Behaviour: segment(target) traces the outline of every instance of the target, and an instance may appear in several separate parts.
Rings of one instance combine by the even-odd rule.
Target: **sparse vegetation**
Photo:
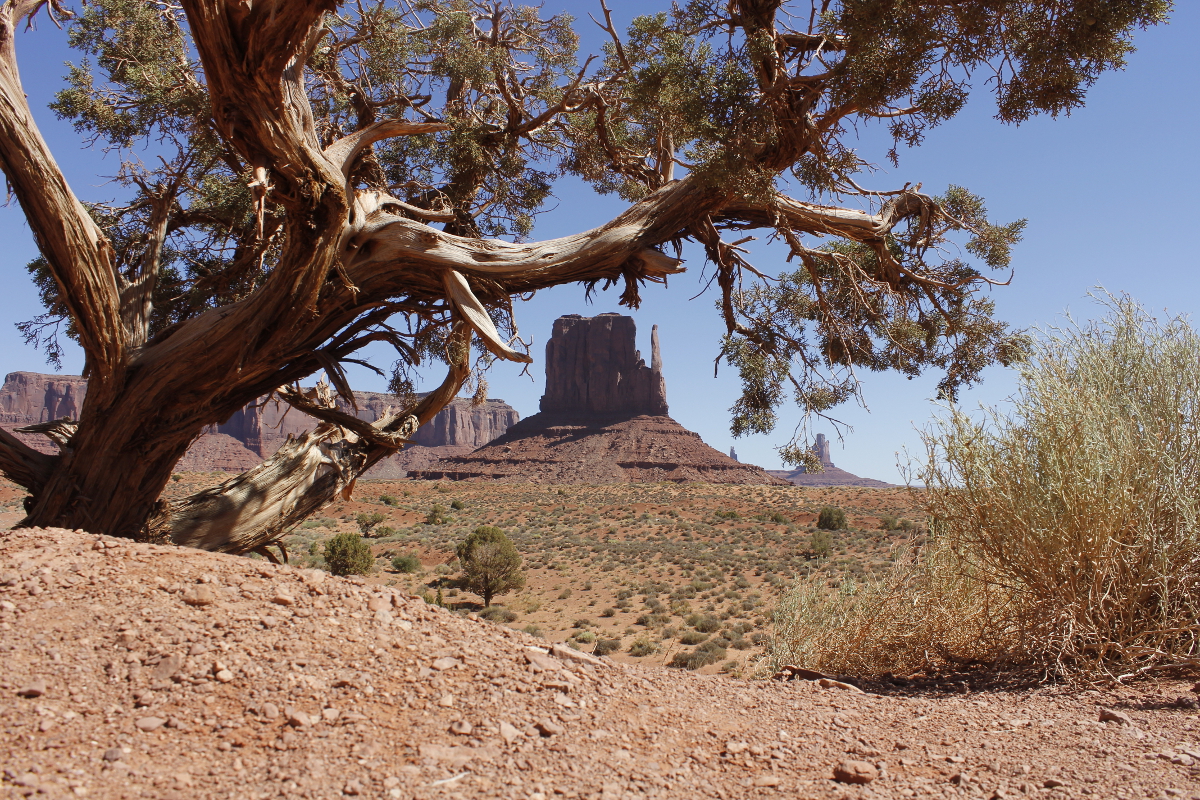
[[[995,663],[1031,665],[1058,676],[1133,673],[1195,658],[1200,650],[1200,530],[1196,526],[1195,500],[1200,494],[1200,425],[1200,338],[1184,318],[1158,320],[1127,298],[1105,298],[1110,313],[1102,322],[1047,330],[1020,372],[1020,388],[1007,411],[991,410],[980,420],[953,409],[924,434],[928,455],[916,478],[927,485],[927,510],[932,521],[926,541],[879,578],[846,582],[831,596],[815,580],[801,581],[779,605],[771,660],[856,675],[901,672],[934,664]]]

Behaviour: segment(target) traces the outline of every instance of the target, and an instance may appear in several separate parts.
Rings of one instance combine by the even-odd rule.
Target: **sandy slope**
[[[913,796],[1200,797],[1200,736],[1189,683],[1163,682],[1105,693],[1058,690],[943,694],[877,696],[805,682],[748,682],[536,652],[539,640],[504,628],[460,618],[388,589],[243,559],[54,530],[5,531],[0,543],[0,796],[196,798],[459,797],[909,797]],[[833,780],[835,766],[850,759],[873,781],[863,786]],[[1098,722],[1100,708],[1117,709],[1133,723]]]

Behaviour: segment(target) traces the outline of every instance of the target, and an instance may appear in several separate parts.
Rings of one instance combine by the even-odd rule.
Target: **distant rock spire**
[[[733,461],[739,461],[735,448],[732,446],[730,447],[729,456]]]
[[[834,465],[831,460],[830,451],[830,443],[823,434],[819,433],[816,436],[816,440],[813,446],[813,450],[824,467],[833,467]]]
[[[662,364],[658,332],[658,326],[653,324],[651,336],[652,353],[651,358],[651,370],[662,373]]]

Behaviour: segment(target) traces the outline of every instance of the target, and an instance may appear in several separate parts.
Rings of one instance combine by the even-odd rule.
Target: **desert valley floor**
[[[889,682],[772,680],[765,659],[774,602],[795,578],[823,582],[832,590],[885,567],[918,531],[881,531],[882,517],[919,520],[915,499],[905,490],[663,485],[557,487],[399,481],[360,483],[354,501],[331,507],[288,537],[290,565],[135,543],[81,532],[18,529],[0,537],[0,796],[128,798],[398,798],[985,797],[1200,798],[1200,729],[1193,675],[1093,687],[1025,684],[982,674],[910,675]],[[449,586],[454,543],[481,523],[506,529],[527,561],[528,586],[498,599],[491,621],[478,619],[478,598]],[[371,530],[378,569],[371,576],[338,578],[320,570],[320,540],[348,529],[365,513],[383,516]],[[824,504],[844,508],[851,526],[823,544],[812,522]],[[20,492],[0,488],[6,525],[20,518]],[[189,492],[217,476],[181,474],[172,491]],[[421,571],[400,572],[391,559],[415,553]],[[601,659],[591,654],[604,641],[612,651]],[[443,609],[430,601],[443,582]],[[720,658],[691,658],[705,648]]]

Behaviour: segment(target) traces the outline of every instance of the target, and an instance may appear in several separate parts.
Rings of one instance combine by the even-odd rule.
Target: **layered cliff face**
[[[557,319],[546,348],[546,390],[541,402],[541,412],[516,423],[503,435],[470,454],[444,458],[409,475],[416,478],[483,479],[517,482],[572,483],[611,483],[664,481],[757,484],[783,483],[754,465],[742,464],[711,447],[668,416],[657,327],[652,331],[651,364],[647,366],[637,350],[634,319],[612,313],[589,318],[572,315]]]
[[[667,415],[668,411],[656,326],[652,333],[652,365],[648,368],[636,347],[636,327],[633,318],[616,314],[603,314],[592,318],[570,315],[557,319],[546,347],[546,391],[539,404],[542,412],[568,415],[574,418],[648,415],[652,416]]]
[[[317,421],[280,402],[267,400],[247,405],[222,424],[213,426],[194,443],[177,467],[181,471],[245,471],[276,452],[286,440],[313,428]],[[515,409],[500,400],[489,400],[477,407],[466,399],[456,399],[419,431],[409,447],[373,468],[367,477],[402,478],[408,469],[422,467],[442,456],[464,454],[499,436],[520,419]],[[87,388],[83,377],[17,372],[8,374],[0,391],[0,426],[11,429],[65,417],[77,420]],[[356,412],[343,404],[343,410],[374,423],[394,401],[386,394],[356,391]],[[49,440],[40,435],[17,434],[27,443],[47,453],[56,450]]]

